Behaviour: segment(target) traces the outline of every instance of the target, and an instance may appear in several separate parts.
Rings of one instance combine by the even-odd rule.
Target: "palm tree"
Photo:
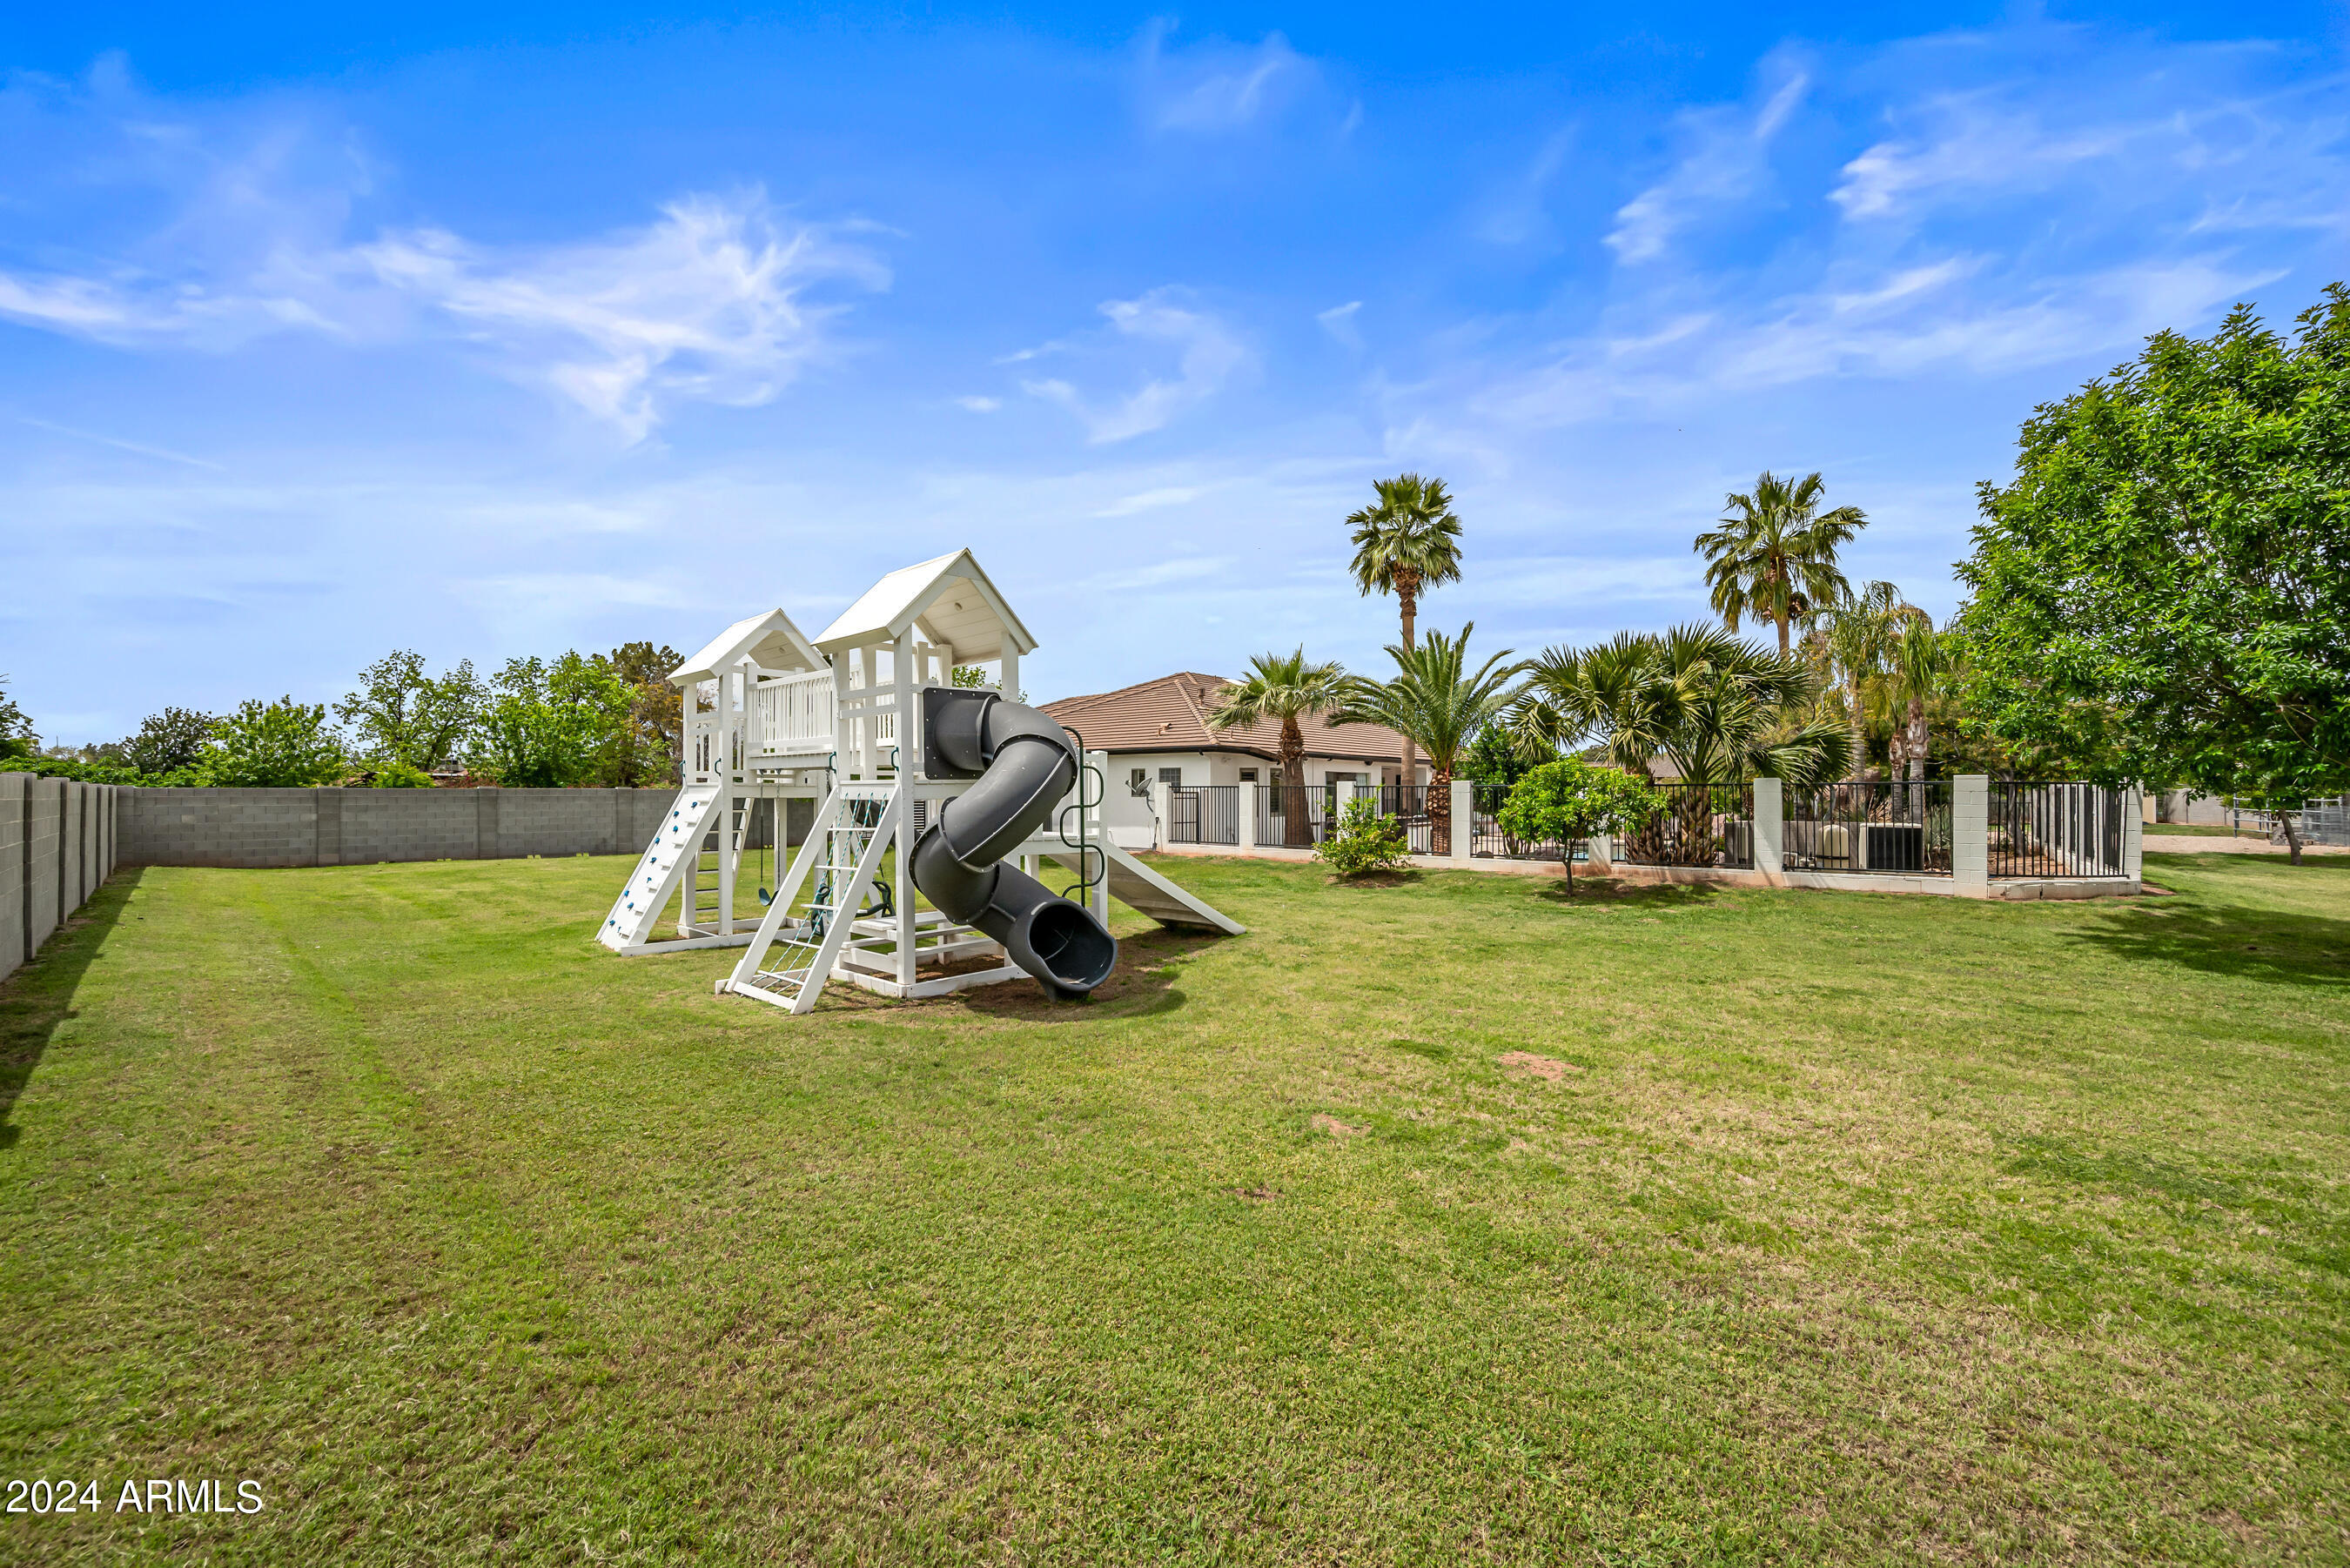
[[[1866,689],[1883,676],[1900,639],[1903,612],[1909,610],[1893,583],[1870,581],[1856,593],[1848,595],[1827,607],[1822,639],[1827,662],[1843,691],[1849,737],[1848,778],[1859,780],[1866,763],[1864,705]]]
[[[1669,759],[1689,788],[1676,792],[1681,850],[1702,860],[1712,854],[1711,790],[1763,774],[1804,789],[1834,779],[1848,747],[1846,727],[1831,718],[1800,716],[1817,693],[1817,675],[1800,659],[1773,654],[1712,625],[1685,625],[1659,635],[1625,633],[1591,649],[1553,649],[1523,667],[1529,681],[1508,722],[1527,750],[1544,753],[1596,734],[1615,767],[1646,777],[1657,754]]]
[[[1285,845],[1309,846],[1313,841],[1305,802],[1304,772],[1305,745],[1300,721],[1308,715],[1328,716],[1340,711],[1347,702],[1346,676],[1338,663],[1308,661],[1301,647],[1292,654],[1264,653],[1253,658],[1250,675],[1223,688],[1206,719],[1211,731],[1219,733],[1274,720],[1281,725],[1278,752]]]
[[[1706,580],[1712,590],[1711,604],[1731,633],[1740,630],[1742,617],[1752,616],[1775,622],[1781,657],[1790,652],[1790,626],[1852,596],[1849,586],[1836,566],[1836,553],[1867,523],[1864,513],[1851,505],[1818,512],[1825,485],[1817,471],[1794,484],[1765,471],[1759,478],[1752,494],[1728,494],[1720,525],[1698,535],[1694,549],[1709,560]]]
[[[1912,781],[1923,780],[1929,743],[1927,701],[1940,695],[1953,663],[1946,643],[1924,611],[1905,605],[1907,612],[1885,681],[1889,704],[1897,710],[1897,750],[1906,764],[1906,776]]]
[[[1357,678],[1347,682],[1347,706],[1330,722],[1378,723],[1418,743],[1429,755],[1431,775],[1428,796],[1433,855],[1451,854],[1451,783],[1460,759],[1480,730],[1511,706],[1518,693],[1508,686],[1517,671],[1514,666],[1495,669],[1511,657],[1511,649],[1492,656],[1472,673],[1465,662],[1473,621],[1456,639],[1436,630],[1423,646],[1388,645],[1399,673],[1386,682]]]
[[[1451,500],[1442,481],[1409,472],[1375,483],[1377,504],[1357,510],[1346,519],[1356,552],[1351,566],[1363,594],[1393,592],[1399,599],[1402,647],[1413,649],[1418,597],[1426,588],[1460,578],[1461,521],[1451,513]],[[1416,764],[1409,739],[1401,756],[1403,784],[1416,784]]]

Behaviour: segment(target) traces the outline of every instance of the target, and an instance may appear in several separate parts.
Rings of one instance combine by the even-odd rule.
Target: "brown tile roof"
[[[1087,748],[1113,753],[1217,750],[1241,752],[1277,761],[1280,726],[1274,721],[1215,734],[1207,728],[1207,715],[1227,678],[1187,670],[1106,693],[1069,697],[1044,705],[1044,711],[1081,733]],[[1326,726],[1317,718],[1308,718],[1300,723],[1308,756],[1369,762],[1399,762],[1401,738],[1384,727],[1358,724]]]

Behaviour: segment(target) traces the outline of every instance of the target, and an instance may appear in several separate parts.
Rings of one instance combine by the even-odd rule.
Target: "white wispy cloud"
[[[1251,47],[1212,39],[1178,50],[1169,47],[1170,24],[1158,21],[1144,31],[1139,50],[1139,88],[1146,120],[1156,130],[1207,133],[1230,131],[1250,125],[1275,110],[1292,93],[1314,81],[1317,69],[1275,31]]]
[[[1606,241],[1624,265],[1644,262],[1662,254],[1675,235],[1695,222],[1703,209],[1742,201],[1753,195],[1768,178],[1768,145],[1799,105],[1810,83],[1805,73],[1790,73],[1758,109],[1749,111],[1717,107],[1688,111],[1679,118],[1676,139],[1684,148],[1671,172],[1620,207]]]
[[[1120,441],[1163,427],[1180,413],[1214,395],[1248,359],[1248,350],[1239,337],[1212,314],[1180,305],[1178,290],[1161,287],[1133,300],[1106,302],[1098,307],[1118,337],[1139,347],[1163,347],[1176,350],[1176,375],[1149,379],[1134,392],[1101,402],[1088,398],[1066,379],[1023,380],[1023,389],[1068,409],[1086,427],[1090,441],[1097,444]]]
[[[820,349],[820,325],[834,311],[808,305],[803,296],[816,283],[842,277],[868,287],[886,287],[889,275],[874,257],[815,225],[785,226],[756,194],[731,199],[695,195],[670,204],[650,227],[607,240],[522,254],[488,252],[440,230],[390,236],[352,253],[386,285],[421,300],[496,348],[503,364],[520,378],[542,382],[634,441],[643,439],[674,402],[690,400],[746,406],[767,400]]]
[[[999,410],[1003,406],[1002,400],[993,397],[978,395],[957,396],[953,400],[956,405],[972,413],[990,413]]]
[[[1318,312],[1315,317],[1325,332],[1339,343],[1352,349],[1361,350],[1364,342],[1356,321],[1364,302],[1356,300]]]
[[[1093,513],[1098,518],[1113,518],[1132,515],[1142,512],[1187,504],[1204,493],[1200,486],[1180,485],[1158,487],[1122,497]]]
[[[429,225],[352,239],[353,211],[372,186],[372,164],[345,145],[352,139],[293,111],[213,118],[152,103],[103,70],[83,90],[0,88],[0,110],[78,149],[119,200],[109,211],[147,213],[142,228],[118,227],[104,248],[85,235],[75,265],[0,265],[0,319],[130,349],[234,350],[263,336],[289,332],[329,336],[364,349],[453,337],[512,379],[544,388],[636,442],[681,402],[756,403],[769,398],[826,348],[826,325],[840,307],[811,299],[819,285],[886,288],[888,271],[842,227],[789,220],[757,192],[688,194],[660,208],[654,222],[629,232],[529,247],[490,247]]]

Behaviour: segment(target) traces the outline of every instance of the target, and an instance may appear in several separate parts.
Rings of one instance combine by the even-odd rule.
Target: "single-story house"
[[[1129,848],[1148,846],[1153,834],[1149,786],[1162,783],[1180,790],[1276,784],[1281,726],[1274,722],[1216,734],[1206,723],[1217,693],[1230,682],[1222,677],[1188,670],[1105,693],[1066,698],[1044,705],[1045,711],[1080,737],[1087,751],[1109,753],[1110,774],[1105,814],[1115,840]],[[1299,725],[1305,746],[1303,781],[1309,788],[1342,782],[1392,784],[1400,778],[1401,737],[1384,728],[1361,724],[1330,725],[1310,717]],[[1245,791],[1209,811],[1253,810]],[[1423,759],[1415,769],[1419,783],[1427,783],[1429,771]]]
[[[1081,736],[1086,749],[1110,753],[1114,784],[1131,794],[1146,794],[1149,784],[1162,782],[1180,787],[1276,783],[1281,726],[1273,721],[1217,734],[1209,728],[1207,717],[1227,679],[1198,672],[1180,672],[1106,693],[1065,698],[1044,705],[1044,711]],[[1394,731],[1367,724],[1329,725],[1309,717],[1299,724],[1305,742],[1305,784],[1342,782],[1392,784],[1400,780],[1402,740]],[[1417,782],[1426,784],[1430,774],[1424,759],[1416,758]]]

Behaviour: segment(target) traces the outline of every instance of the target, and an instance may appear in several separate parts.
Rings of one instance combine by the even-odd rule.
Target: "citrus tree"
[[[1575,846],[1594,836],[1618,832],[1645,822],[1664,808],[1663,795],[1643,779],[1613,768],[1600,767],[1576,757],[1565,757],[1537,765],[1515,784],[1497,815],[1497,825],[1513,838],[1534,843],[1558,842],[1566,868],[1568,890],[1572,893],[1572,866]]]

